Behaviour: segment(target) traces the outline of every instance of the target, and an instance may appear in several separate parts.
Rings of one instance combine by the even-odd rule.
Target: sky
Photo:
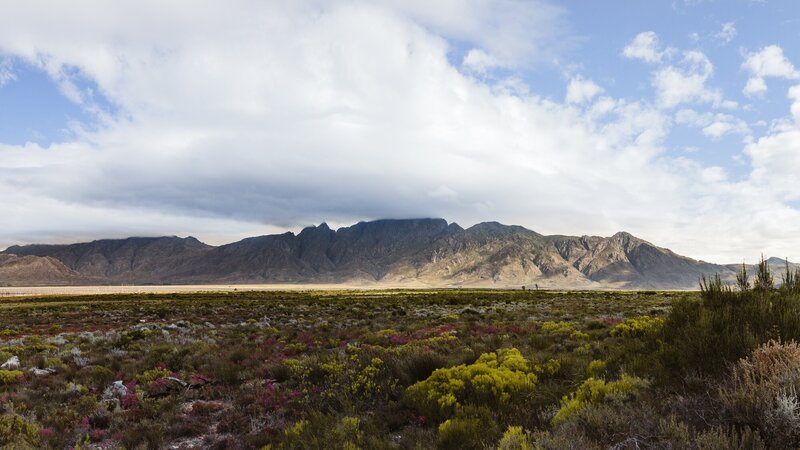
[[[214,245],[326,222],[333,227],[382,218],[442,217],[466,227],[486,220],[521,225],[544,234],[607,235],[623,230],[689,257],[721,263],[756,260],[760,254],[800,259],[800,95],[800,4],[793,0],[610,0],[601,2],[532,0],[329,0],[196,2],[179,0],[36,2],[0,1],[0,249],[12,244],[57,243],[132,236],[191,235]]]

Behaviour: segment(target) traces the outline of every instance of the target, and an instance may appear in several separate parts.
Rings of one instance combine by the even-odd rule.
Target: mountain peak
[[[768,264],[772,265],[785,264],[786,264],[787,260],[786,258],[772,257],[771,257],[766,260]]]
[[[612,236],[612,238],[620,238],[627,239],[636,238],[635,236],[628,232],[624,231],[619,231]]]

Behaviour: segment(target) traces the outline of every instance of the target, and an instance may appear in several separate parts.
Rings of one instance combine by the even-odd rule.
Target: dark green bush
[[[752,290],[745,287],[749,285],[745,271],[740,275],[739,290],[724,284],[718,275],[711,279],[701,278],[701,298],[697,300],[689,299],[676,301],[666,318],[659,334],[650,337],[651,342],[659,347],[659,363],[651,368],[659,373],[650,373],[660,379],[672,379],[683,377],[688,371],[719,376],[726,372],[730,364],[748,355],[758,346],[772,339],[791,340],[800,340],[800,294],[789,285],[784,289],[774,289],[767,264],[762,259]]]

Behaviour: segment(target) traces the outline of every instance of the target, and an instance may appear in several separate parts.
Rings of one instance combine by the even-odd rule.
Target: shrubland
[[[567,292],[482,290],[251,292],[54,297],[11,299],[0,302],[0,364],[16,355],[21,365],[0,370],[0,448],[415,449],[419,448],[472,449],[797,448],[800,444],[800,318],[800,289],[795,274],[785,274],[778,288],[763,267],[752,281],[743,273],[738,286],[727,286],[717,278],[703,280],[701,292]]]

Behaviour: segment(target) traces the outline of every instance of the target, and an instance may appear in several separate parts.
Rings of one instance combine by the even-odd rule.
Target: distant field
[[[74,295],[130,294],[143,293],[183,293],[216,292],[257,291],[292,291],[315,290],[342,290],[373,289],[380,290],[391,289],[391,286],[371,286],[339,284],[237,284],[235,285],[145,285],[93,286],[47,286],[25,287],[0,287],[0,297],[27,296]]]
[[[422,285],[358,284],[231,284],[227,285],[136,285],[72,286],[0,287],[0,298],[9,297],[55,296],[64,295],[89,295],[154,293],[155,294],[190,293],[281,291],[336,291],[340,292],[361,290],[365,291],[422,290],[436,290],[436,288]],[[488,286],[466,288],[454,287],[442,288],[438,290],[493,290],[500,291],[517,290],[517,287]],[[596,290],[600,292],[612,291],[625,292],[645,292],[638,290],[626,290],[610,287]],[[557,289],[552,292],[567,292],[562,289]]]

